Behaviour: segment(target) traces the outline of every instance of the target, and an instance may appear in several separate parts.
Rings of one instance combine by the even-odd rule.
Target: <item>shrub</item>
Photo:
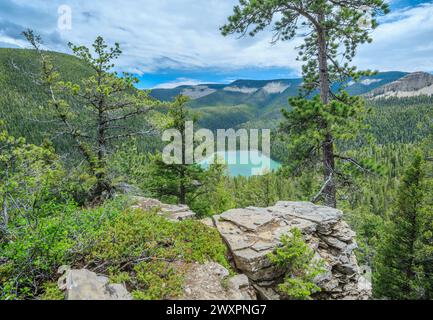
[[[171,222],[158,214],[137,209],[126,211],[113,220],[108,229],[101,233],[90,253],[86,259],[89,266],[97,267],[103,265],[113,282],[119,281],[125,283],[132,292],[135,299],[164,299],[178,296],[181,292],[184,273],[189,263],[196,262],[203,263],[207,261],[215,261],[229,268],[226,258],[227,249],[217,231],[206,226],[198,221],[190,220],[179,222]],[[99,272],[104,271],[98,268]]]
[[[63,300],[65,299],[64,292],[61,291],[58,287],[57,283],[55,282],[49,282],[43,285],[43,287],[44,293],[40,296],[40,300]]]
[[[26,224],[25,219],[15,221],[15,224],[10,226],[9,231],[10,236],[7,242],[0,244],[0,294],[0,299],[26,299],[33,298],[44,292],[44,283],[54,281],[59,276],[55,273],[59,266],[64,264],[79,265],[83,258],[94,244],[94,239],[104,232],[108,223],[121,213],[128,203],[125,198],[118,198],[94,209],[80,209],[72,202],[61,204],[54,202],[48,202],[40,207],[40,217],[35,227],[30,227]]]
[[[303,240],[301,231],[297,228],[293,228],[290,235],[286,235],[281,238],[282,246],[276,249],[275,252],[269,254],[270,261],[286,271],[283,283],[278,286],[279,291],[290,299],[305,300],[311,299],[311,295],[321,290],[314,281],[318,276],[324,272],[323,261],[315,257],[315,253]]]

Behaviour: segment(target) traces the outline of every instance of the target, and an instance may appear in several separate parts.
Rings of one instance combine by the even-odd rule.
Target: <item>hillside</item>
[[[215,84],[192,86],[182,86],[172,89],[154,89],[151,96],[161,100],[171,100],[178,94],[188,95],[192,100],[189,105],[199,117],[199,125],[210,129],[247,127],[252,128],[274,128],[278,126],[281,108],[288,107],[287,101],[289,97],[297,95],[302,79],[278,79],[274,80],[238,80],[228,84]],[[30,143],[41,143],[45,137],[49,137],[47,127],[53,127],[42,106],[47,106],[47,98],[37,81],[37,73],[41,70],[34,51],[19,49],[0,49],[0,118],[5,121],[11,134],[18,136],[25,136]],[[368,98],[374,98],[373,106],[387,123],[401,124],[405,128],[405,124],[419,121],[429,110],[430,99],[424,98],[420,100],[416,96],[428,93],[428,89],[433,87],[433,75],[425,73],[384,72],[362,80],[357,83],[348,83],[347,91],[352,94],[364,94]],[[78,81],[89,74],[91,70],[78,59],[70,55],[51,52],[50,54],[65,80]],[[371,117],[374,131],[379,137],[381,130],[378,126],[383,125],[382,120]],[[412,141],[414,133],[409,130],[403,141]],[[60,152],[65,151],[62,141],[55,141]],[[401,97],[408,97],[404,104],[407,107],[399,107]],[[395,135],[395,130],[384,135],[391,138],[382,139],[396,141],[390,136]],[[392,98],[388,102],[384,100]]]
[[[237,80],[229,84],[204,84],[193,86],[182,86],[170,89],[153,89],[151,95],[162,100],[170,100],[180,93],[189,96],[192,100],[189,105],[205,117],[199,124],[211,128],[227,128],[227,121],[220,121],[218,115],[220,111],[224,120],[231,114],[232,119],[231,123],[239,124],[250,127],[276,126],[281,115],[280,109],[288,107],[288,98],[298,95],[302,84],[302,79],[252,80]],[[383,72],[367,78],[363,78],[360,82],[349,82],[346,89],[350,94],[355,95],[365,94],[391,83],[407,75],[408,73],[398,72]],[[339,85],[334,85],[334,90],[338,90]],[[212,108],[217,109],[211,112]]]
[[[5,120],[10,133],[17,136],[25,136],[29,142],[35,143],[39,143],[43,140],[46,129],[49,123],[42,106],[46,106],[47,102],[47,98],[37,81],[40,70],[39,60],[34,51],[21,49],[8,49],[0,48],[0,119]],[[52,58],[55,65],[58,66],[60,72],[66,81],[78,81],[82,78],[90,74],[90,70],[78,59],[72,56],[65,54],[51,52],[49,54]]]

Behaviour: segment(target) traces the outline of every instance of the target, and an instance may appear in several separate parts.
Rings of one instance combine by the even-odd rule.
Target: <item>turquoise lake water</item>
[[[233,151],[219,152],[215,154],[209,158],[201,162],[200,165],[204,168],[208,168],[215,156],[219,159],[223,159],[227,164],[230,176],[244,176],[248,177],[254,175],[259,175],[268,172],[272,171],[277,170],[281,167],[280,163],[270,158],[265,155],[260,151],[256,150],[244,151],[246,150],[239,150],[237,151]],[[229,164],[229,159],[231,160]]]

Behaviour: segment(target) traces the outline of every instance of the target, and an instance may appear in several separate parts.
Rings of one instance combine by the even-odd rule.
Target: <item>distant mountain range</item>
[[[207,84],[192,86],[182,86],[171,89],[155,89],[150,93],[156,98],[167,101],[172,101],[177,94],[184,94],[191,97],[190,106],[192,110],[198,114],[200,126],[211,129],[248,127],[261,128],[275,128],[280,122],[282,108],[289,109],[288,98],[297,95],[302,84],[302,79],[278,79],[274,80],[238,80],[228,84]],[[46,95],[41,87],[37,84],[32,76],[40,72],[40,67],[37,55],[32,50],[12,49],[0,49],[0,119],[5,121],[11,134],[18,136],[24,135],[29,142],[40,143],[46,136],[47,126],[51,126],[42,107],[48,104]],[[367,99],[397,98],[410,97],[433,94],[433,75],[422,72],[411,73],[399,72],[383,72],[371,77],[365,78],[357,83],[348,83],[347,91],[353,95],[364,95]],[[50,54],[63,77],[65,81],[79,82],[90,74],[92,70],[80,60],[69,55],[51,52]]]
[[[289,109],[288,98],[298,95],[303,79],[254,80],[237,80],[228,84],[205,84],[189,86],[181,86],[170,89],[153,89],[151,95],[158,99],[166,101],[173,100],[175,96],[181,94],[189,96],[191,100],[189,106],[200,114],[199,121],[202,126],[212,129],[244,126],[265,127],[275,127],[280,117],[282,108]],[[346,91],[352,95],[362,95],[371,100],[394,98],[412,97],[433,94],[433,75],[425,72],[410,73],[395,71],[393,72],[382,72],[370,77],[363,78],[358,82],[351,82],[347,83]],[[335,85],[332,89],[337,90],[340,85]]]
[[[237,80],[229,84],[205,84],[189,86],[181,86],[170,89],[156,89],[152,90],[152,95],[161,100],[172,100],[176,95],[181,94],[189,96],[192,100],[191,107],[196,107],[230,105],[236,105],[245,104],[263,108],[282,103],[286,104],[288,97],[297,95],[302,84],[302,79],[296,79],[256,80]],[[428,73],[422,72],[410,73],[395,71],[393,72],[383,72],[370,77],[363,78],[358,82],[349,82],[346,91],[352,95],[364,95],[368,98],[407,97],[422,95],[433,95],[433,75]],[[334,89],[338,89],[336,85]]]

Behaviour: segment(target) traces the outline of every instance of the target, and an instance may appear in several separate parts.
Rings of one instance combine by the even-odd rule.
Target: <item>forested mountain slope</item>
[[[276,127],[281,117],[281,108],[289,108],[288,98],[299,95],[303,79],[297,79],[255,80],[238,80],[226,85],[205,84],[193,86],[182,86],[171,89],[156,89],[151,92],[152,96],[162,100],[171,100],[178,94],[184,94],[191,98],[190,106],[202,115],[200,125],[210,128],[227,128],[231,125],[262,128],[267,127]],[[346,90],[350,95],[362,95],[392,83],[406,76],[408,73],[395,71],[379,73],[370,77],[363,78],[358,82],[348,82]],[[337,84],[332,87],[336,92],[341,85]],[[232,121],[222,121],[230,117]]]
[[[192,86],[182,86],[172,89],[154,89],[151,95],[157,99],[169,101],[179,94],[187,95],[191,98],[190,106],[199,117],[199,125],[210,129],[247,127],[262,128],[276,128],[279,123],[281,108],[288,107],[288,98],[297,95],[302,81],[301,79],[279,79],[275,80],[238,80],[229,84],[215,84]],[[369,120],[373,131],[380,142],[411,142],[419,136],[425,136],[425,127],[422,123],[426,115],[431,113],[431,98],[411,94],[407,99],[401,99],[392,96],[400,90],[423,92],[430,86],[433,76],[425,73],[384,72],[362,80],[357,83],[349,83],[347,90],[350,94],[366,94],[367,98],[376,98],[370,103],[374,111]],[[45,137],[53,138],[47,135],[47,127],[52,127],[51,118],[46,115],[47,98],[38,80],[40,66],[36,54],[31,50],[0,48],[0,118],[5,121],[11,134],[26,137],[29,142],[41,143]],[[64,79],[76,82],[90,74],[91,70],[80,60],[70,55],[51,52],[50,54]]]
[[[18,136],[25,136],[30,143],[40,143],[44,136],[45,129],[50,125],[50,121],[42,107],[47,105],[48,99],[39,82],[41,69],[39,59],[33,50],[15,49],[8,49],[0,48],[0,119],[4,120],[11,134]],[[86,65],[78,59],[70,55],[52,52],[48,54],[52,57],[54,63],[58,68],[65,81],[78,81],[84,77],[89,75],[90,71]]]

